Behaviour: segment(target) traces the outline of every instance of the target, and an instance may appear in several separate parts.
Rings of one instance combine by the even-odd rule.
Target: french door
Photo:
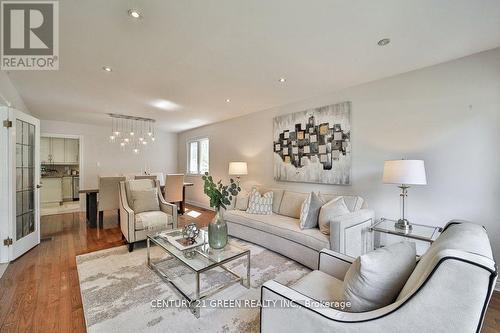
[[[9,259],[14,260],[35,246],[40,243],[40,227],[39,194],[40,168],[39,153],[40,135],[39,120],[35,118],[17,110],[9,108],[8,113],[8,121],[9,161],[10,224],[9,249]]]

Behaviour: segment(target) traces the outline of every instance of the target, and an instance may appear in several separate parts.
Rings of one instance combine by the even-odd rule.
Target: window
[[[187,159],[187,173],[195,175],[202,174],[209,171],[209,138],[204,138],[202,139],[190,140],[187,144],[187,150],[188,154]]]

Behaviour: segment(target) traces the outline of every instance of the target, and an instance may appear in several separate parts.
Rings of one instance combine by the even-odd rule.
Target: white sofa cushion
[[[301,230],[299,226],[299,220],[294,218],[276,214],[268,215],[260,215],[250,214],[243,211],[235,210],[225,211],[224,219],[228,222],[236,223],[245,226],[266,232],[300,244],[315,250],[319,251],[324,248],[330,248],[329,237],[321,233],[318,228]]]
[[[240,192],[235,198],[235,202],[234,209],[241,210],[247,210],[248,208],[249,198],[249,194],[248,192],[242,193],[244,192]]]
[[[261,195],[259,191],[254,188],[249,196],[248,205],[246,212],[252,214],[257,214],[268,215],[272,214],[273,191],[270,191]]]
[[[334,220],[337,217],[345,215],[351,213],[345,204],[344,197],[340,196],[340,197],[335,198],[323,205],[320,210],[318,220],[318,224],[320,231],[326,235],[330,235],[330,222]]]
[[[279,214],[298,219],[300,218],[300,215],[302,204],[307,198],[309,194],[307,193],[302,193],[289,191],[285,191],[282,198],[281,203],[279,210]]]
[[[324,202],[320,199],[316,193],[311,192],[307,198],[303,203],[301,209],[300,217],[300,221],[299,225],[301,229],[309,229],[318,227],[318,219],[320,210]]]
[[[150,230],[155,230],[159,229],[166,228],[169,221],[169,215],[161,211],[146,211],[148,212],[143,212],[135,215],[135,230],[145,230],[143,229]]]
[[[343,301],[343,281],[340,280],[330,275],[318,270],[314,270],[300,279],[289,287],[315,300],[328,302]]]
[[[342,196],[344,199],[346,205],[350,212],[354,212],[362,208],[364,201],[364,199],[359,196],[347,195],[341,195],[329,193],[320,193],[320,197],[324,202],[328,202],[334,199]]]
[[[160,211],[159,204],[158,194],[156,188],[150,188],[150,189],[138,191],[131,191],[132,195],[132,203],[131,207],[135,214],[151,211]]]
[[[347,311],[356,312],[365,312],[377,309],[392,303],[396,298],[405,284],[408,278],[414,270],[416,261],[416,252],[415,243],[411,242],[399,242],[367,253],[357,258],[350,267],[344,278],[344,288],[343,299],[347,300],[351,302],[351,306]]]

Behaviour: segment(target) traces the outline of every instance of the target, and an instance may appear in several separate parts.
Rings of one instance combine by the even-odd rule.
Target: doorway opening
[[[81,141],[79,136],[51,134],[42,134],[40,140],[41,191],[40,194],[41,212],[41,216],[68,213],[80,212],[79,192],[80,182],[80,163]]]

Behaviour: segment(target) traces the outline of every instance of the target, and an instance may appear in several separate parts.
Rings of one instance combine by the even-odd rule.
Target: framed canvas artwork
[[[351,102],[343,102],[291,114],[274,117],[273,129],[274,167],[274,178],[278,181],[302,182],[341,185],[351,185],[351,125],[350,120]]]

